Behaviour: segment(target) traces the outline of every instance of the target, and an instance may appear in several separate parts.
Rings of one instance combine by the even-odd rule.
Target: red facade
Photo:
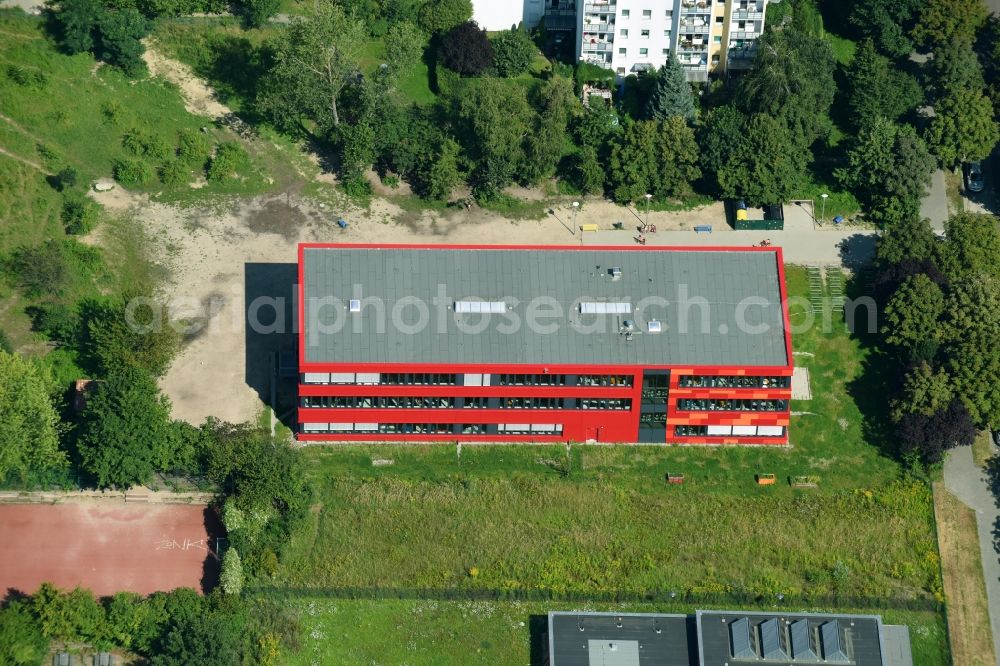
[[[367,441],[650,442],[651,431],[659,443],[705,444],[786,445],[793,369],[784,272],[780,248],[677,248],[672,251],[693,250],[774,252],[780,281],[787,364],[779,366],[734,367],[716,366],[499,365],[316,363],[304,363],[304,308],[299,306],[299,377],[298,440],[314,442]],[[299,302],[303,302],[303,249],[345,246],[315,244],[299,246]],[[662,251],[666,249],[641,247],[634,251]],[[438,249],[442,246],[412,246]],[[454,249],[497,249],[472,247]]]

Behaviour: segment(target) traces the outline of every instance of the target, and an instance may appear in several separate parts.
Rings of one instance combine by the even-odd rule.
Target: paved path
[[[994,545],[993,529],[1000,519],[1000,510],[997,499],[990,490],[984,470],[976,466],[973,461],[971,446],[964,446],[949,452],[944,464],[944,479],[946,488],[976,512],[979,539],[987,593],[997,666],[1000,666],[1000,557]]]
[[[920,210],[921,217],[930,219],[932,228],[937,232],[944,232],[944,223],[948,216],[948,210],[945,177],[944,171],[938,170],[932,174],[932,179],[929,191],[922,200]]]

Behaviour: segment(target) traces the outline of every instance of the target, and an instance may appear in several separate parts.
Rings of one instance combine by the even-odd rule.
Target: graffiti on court
[[[177,550],[181,551],[196,550],[201,550],[207,552],[211,550],[208,539],[190,539],[186,538],[179,541],[174,539],[162,538],[156,542],[155,550]]]

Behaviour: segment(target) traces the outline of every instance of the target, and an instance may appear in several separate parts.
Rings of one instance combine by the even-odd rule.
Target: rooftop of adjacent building
[[[303,305],[303,358],[304,363],[499,364],[607,365],[620,366],[788,366],[780,249],[710,248],[388,246],[304,245],[300,248]]]

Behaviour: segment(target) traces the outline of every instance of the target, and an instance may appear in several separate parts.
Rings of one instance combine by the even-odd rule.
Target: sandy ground
[[[647,218],[644,210],[617,206],[604,200],[585,200],[575,216],[569,202],[536,221],[512,221],[480,208],[417,212],[406,211],[386,198],[375,197],[368,211],[288,194],[263,196],[211,208],[177,208],[156,203],[119,188],[91,195],[111,210],[132,210],[145,227],[153,246],[153,257],[170,271],[164,295],[170,319],[193,322],[198,330],[190,330],[187,343],[161,384],[173,404],[174,416],[197,424],[210,415],[235,422],[253,419],[269,396],[270,353],[295,347],[293,336],[257,336],[245,326],[248,305],[260,296],[278,299],[268,312],[283,311],[289,329],[298,242],[589,245],[633,245],[637,227]],[[841,263],[839,245],[854,232],[813,230],[811,209],[794,206],[786,208],[787,223],[785,232],[734,232],[726,225],[722,203],[691,211],[650,213],[649,219],[660,231],[646,236],[649,245],[746,246],[767,238],[786,249],[786,260],[801,263]],[[148,48],[146,57],[152,71],[178,84],[191,111],[214,118],[229,112],[213,98],[212,92],[185,67]],[[712,225],[713,233],[699,235],[692,230],[696,225]],[[580,232],[581,225],[598,224],[598,232]],[[343,231],[335,223],[340,216],[350,223]],[[625,231],[613,230],[613,223],[623,222]]]

